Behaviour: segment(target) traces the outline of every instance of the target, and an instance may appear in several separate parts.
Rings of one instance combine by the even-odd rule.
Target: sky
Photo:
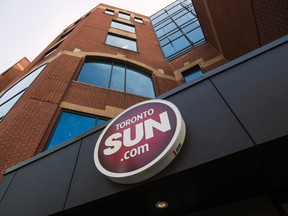
[[[176,0],[147,0],[143,1],[137,0],[24,0],[1,0],[0,7],[0,73],[5,71],[24,57],[26,57],[31,61],[58,35],[68,26],[89,11],[101,3],[132,11],[143,15],[150,16]]]

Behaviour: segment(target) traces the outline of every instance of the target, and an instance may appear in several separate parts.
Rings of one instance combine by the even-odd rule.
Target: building
[[[266,215],[287,215],[287,175],[285,171],[287,162],[287,134],[288,130],[287,107],[287,65],[285,58],[287,52],[288,6],[286,1],[269,2],[255,1],[208,1],[193,0],[193,6],[190,1],[176,1],[150,17],[104,4],[99,5],[69,26],[34,59],[24,71],[25,76],[13,85],[9,84],[1,94],[0,103],[0,171],[5,174],[0,186],[0,215],[93,215],[97,213],[107,215],[114,213],[130,215],[154,215],[209,215],[213,214]],[[173,102],[180,110],[186,125],[186,136],[182,149],[173,162],[162,171],[145,181],[135,184],[121,184],[113,182],[96,169],[93,159],[95,144],[108,122],[126,109],[137,103],[156,98]],[[159,201],[166,201],[169,206],[164,209],[156,209],[155,204]]]

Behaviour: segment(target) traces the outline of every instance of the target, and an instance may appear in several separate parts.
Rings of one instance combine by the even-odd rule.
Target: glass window
[[[155,97],[154,93],[153,84],[151,78],[145,74],[141,73],[138,71],[134,69],[127,69],[126,88],[126,92],[138,95],[142,95],[150,98],[154,98]]]
[[[188,34],[189,38],[194,42],[192,43],[195,43],[201,40],[203,40],[204,36],[201,28],[199,27],[189,33]]]
[[[59,44],[57,44],[45,53],[44,58],[46,58],[55,52],[60,45],[63,41],[64,40],[61,41],[57,43]]]
[[[77,81],[113,89],[119,91],[143,96],[151,98],[154,98],[155,96],[153,85],[153,82],[150,75],[142,72],[136,69],[119,63],[98,61],[97,60],[91,61],[91,60],[85,62],[79,75]],[[99,80],[103,80],[103,74],[105,74],[105,82],[103,81],[99,82]],[[105,85],[102,84],[105,83]]]
[[[191,46],[190,45],[189,41],[187,40],[185,36],[181,36],[181,37],[173,41],[172,40],[172,45],[174,48],[176,52],[180,51],[186,48],[187,47]]]
[[[121,65],[116,65],[116,63],[113,67],[112,75],[111,80],[110,88],[120,91],[124,92],[126,90],[124,89],[125,83],[125,67],[124,67]]]
[[[136,17],[135,16],[134,21],[139,23],[143,23],[143,19],[141,18]]]
[[[60,118],[52,136],[52,137],[46,149],[50,149],[54,147],[59,144],[71,139],[85,132],[94,127],[104,123],[107,120],[86,115],[68,112],[64,111],[63,113],[62,111]]]
[[[167,33],[168,33],[176,28],[177,28],[174,22],[172,22],[167,25],[163,27],[164,31]]]
[[[4,118],[4,117],[10,110],[22,95],[26,90],[32,83],[42,71],[45,67],[46,65],[47,64],[43,65],[26,76],[19,81],[6,91],[0,98],[0,120]]]
[[[111,63],[103,62],[96,62],[98,63],[92,62],[88,62],[83,65],[83,66],[80,74],[77,80],[81,82],[104,87],[108,88],[109,84],[110,77],[111,71],[111,67],[112,69]]]
[[[109,9],[106,9],[105,12],[105,14],[112,15],[114,15],[114,11]]]
[[[124,23],[119,22],[112,20],[111,25],[111,27],[119,29],[133,33],[135,33],[135,27]]]
[[[124,49],[130,50],[133,51],[137,51],[136,41],[131,39],[125,38],[123,37],[110,34],[108,34],[106,40],[106,44],[118,47]]]
[[[189,82],[203,75],[203,73],[199,66],[196,66],[183,73],[183,77],[186,82]]]
[[[120,11],[118,17],[121,18],[125,19],[130,20],[130,14],[125,13],[121,12]]]
[[[196,15],[193,4],[188,0],[186,1],[177,1],[169,5],[165,8],[156,13],[150,17],[151,22],[153,26],[154,30],[162,49],[164,55],[167,60],[171,60],[187,51],[192,49],[201,44],[205,39]]]

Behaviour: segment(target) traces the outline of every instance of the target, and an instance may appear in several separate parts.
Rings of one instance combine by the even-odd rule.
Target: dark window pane
[[[110,76],[111,72],[111,65],[110,63],[98,62],[87,62],[89,63],[85,63],[83,67],[77,80],[81,82],[99,86],[108,87],[109,85]]]
[[[91,117],[67,112],[63,112],[49,144],[47,149],[49,149],[63,142],[75,137],[88,130],[94,127],[95,123],[95,118]]]
[[[108,34],[107,38],[106,39],[106,44],[114,46],[121,48],[126,49],[133,51],[137,51],[136,42],[137,41],[133,40],[117,36]]]
[[[147,97],[153,98],[155,97],[154,93],[153,84],[151,78],[147,75],[139,72],[139,71],[132,69],[127,69],[126,80],[126,92],[138,95],[146,96]]]
[[[114,21],[112,21],[111,26],[111,27],[119,29],[130,32],[135,33],[135,27],[133,26],[118,22]]]
[[[203,75],[202,70],[197,66],[192,68],[191,69],[184,73],[183,72],[183,76],[186,82],[189,82]]]
[[[114,65],[113,68],[111,80],[111,83],[110,88],[124,92],[124,88],[125,74],[125,68],[122,66],[118,65]]]

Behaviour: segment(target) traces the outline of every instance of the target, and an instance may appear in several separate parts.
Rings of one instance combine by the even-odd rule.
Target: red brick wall
[[[247,53],[288,33],[288,4],[286,0],[275,0],[277,1],[259,0],[192,0],[196,9],[198,16],[208,42],[223,54],[226,59],[231,60]],[[215,31],[212,30],[214,26]]]
[[[267,0],[254,0],[252,1],[255,14],[255,18],[257,24],[260,42],[262,46],[278,38],[288,34],[288,0],[275,0],[271,1]]]
[[[30,62],[27,58],[23,57],[25,58],[22,59],[10,68],[1,74],[0,75],[0,93],[4,90],[11,86],[14,83],[22,77],[26,75],[28,71],[24,69],[26,69],[29,66]]]

